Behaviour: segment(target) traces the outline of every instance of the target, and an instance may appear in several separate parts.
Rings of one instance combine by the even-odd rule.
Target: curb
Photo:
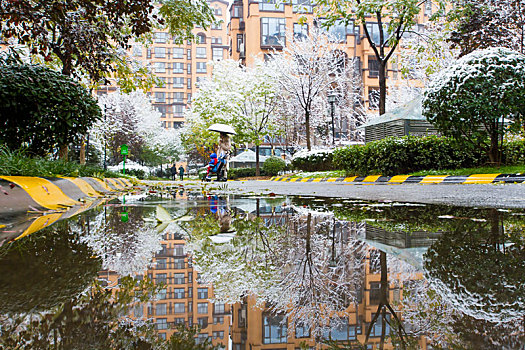
[[[120,193],[134,186],[128,179],[101,179],[86,177],[79,178],[65,177],[49,178],[18,176],[0,176],[0,214],[4,214],[0,218],[0,246],[7,242],[19,239],[49,226],[58,221],[66,219],[105,203],[108,195]]]
[[[501,183],[521,183],[525,182],[525,174],[476,174],[472,175],[435,175],[419,176],[403,175],[389,176],[375,175],[363,177],[353,176],[355,177],[325,178],[292,178],[284,176],[276,176],[271,178],[270,181],[291,182],[342,182],[350,184],[363,184],[372,185],[376,184],[391,185],[397,185],[406,183],[417,184],[478,184]]]
[[[77,205],[81,205],[81,200],[99,198],[111,193],[118,193],[133,186],[127,179],[106,179],[102,180],[95,178],[88,177],[76,178],[67,177],[51,178],[20,176],[0,176],[0,212],[7,212],[6,207],[12,212],[15,205],[16,200],[21,199],[24,203],[25,209],[42,211],[49,210],[62,210]]]

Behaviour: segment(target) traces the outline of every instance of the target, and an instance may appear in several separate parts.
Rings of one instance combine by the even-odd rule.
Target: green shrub
[[[271,157],[267,159],[266,159],[263,165],[262,169],[267,175],[271,176],[275,176],[286,168],[286,164],[284,160],[282,158],[278,157]]]
[[[11,151],[5,146],[0,145],[0,175],[51,177],[59,175],[66,176],[81,177],[83,176],[122,177],[122,174],[109,171],[105,171],[99,167],[83,165],[74,162],[70,162],[59,160],[49,160],[37,157],[32,158],[28,156],[26,150],[19,150]]]
[[[423,170],[465,168],[479,166],[487,161],[481,150],[462,145],[450,138],[434,136],[420,137],[411,137],[407,136],[401,138],[391,137],[369,143],[365,145],[354,145],[334,150],[333,161],[335,168],[346,171],[348,175],[359,175],[363,176],[373,174],[392,175],[409,173]]]
[[[146,177],[146,173],[144,170],[140,169],[126,169],[126,174],[128,175],[137,177],[139,179],[145,179]]]
[[[333,163],[333,155],[331,149],[326,151],[322,151],[315,153],[311,153],[304,156],[297,156],[293,158],[292,163],[292,167],[299,170],[306,171],[325,171],[336,170]]]
[[[235,179],[249,177],[255,177],[256,175],[256,169],[254,168],[233,168],[228,170],[228,179]],[[261,169],[261,176],[263,176],[267,175],[264,169]]]
[[[525,164],[525,140],[518,141],[514,141],[508,142],[503,145],[503,162],[508,165]]]

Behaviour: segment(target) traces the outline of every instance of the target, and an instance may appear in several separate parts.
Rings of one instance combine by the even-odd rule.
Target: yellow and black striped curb
[[[419,176],[403,175],[389,176],[375,175],[363,177],[354,176],[352,177],[326,178],[295,178],[283,176],[272,177],[270,181],[291,182],[343,182],[351,184],[387,184],[392,185],[409,183],[414,184],[478,184],[501,183],[523,183],[525,180],[525,174],[476,174],[472,175],[435,175]]]
[[[36,211],[55,210],[59,210],[81,204],[80,200],[87,199],[93,199],[124,191],[133,186],[129,180],[120,178],[116,179],[107,178],[103,180],[96,178],[87,177],[75,178],[70,177],[50,178],[22,176],[0,176],[0,213],[18,211],[19,208],[28,208]]]
[[[0,176],[0,246],[6,242],[19,239],[49,226],[58,221],[66,219],[105,203],[109,197],[132,188],[132,183],[126,179],[101,179],[87,177],[77,178],[68,177],[48,178],[17,176]]]

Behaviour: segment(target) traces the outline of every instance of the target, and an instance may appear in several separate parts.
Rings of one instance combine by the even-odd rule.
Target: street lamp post
[[[337,95],[334,93],[330,93],[328,96],[328,102],[330,103],[331,107],[331,120],[332,130],[333,144],[335,144],[335,136],[334,117],[334,105],[337,99]]]

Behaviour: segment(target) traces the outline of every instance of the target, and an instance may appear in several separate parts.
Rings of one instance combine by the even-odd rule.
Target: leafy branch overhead
[[[123,49],[127,49],[130,40],[151,32],[154,28],[166,25],[173,36],[179,41],[192,37],[191,30],[195,24],[206,27],[215,19],[205,0],[167,0],[158,5],[152,0],[62,0],[38,1],[32,0],[0,1],[0,29],[4,38],[8,39],[13,38],[29,48],[31,54],[43,57],[44,61],[53,61],[56,56],[60,61],[63,74],[76,76],[87,75],[92,82],[98,82],[115,70],[113,63],[121,58]]]

